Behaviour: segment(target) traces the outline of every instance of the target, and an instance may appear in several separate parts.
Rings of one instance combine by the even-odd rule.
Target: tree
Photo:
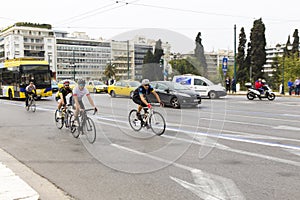
[[[245,63],[246,56],[245,54],[245,50],[246,46],[245,46],[247,41],[245,32],[243,26],[239,35],[239,43],[237,57],[237,82],[238,82],[242,85],[240,86],[244,86],[245,82],[247,82],[248,78],[247,75],[249,71],[246,64]]]
[[[144,58],[144,62],[142,70],[142,75],[144,79],[146,78],[150,80],[151,81],[163,80],[163,69],[160,65],[160,61],[162,56],[164,55],[162,47],[162,43],[159,39],[156,43],[155,47],[154,54],[149,50],[148,51]]]
[[[292,49],[291,52],[295,57],[299,58],[299,38],[298,29],[295,29],[294,33],[293,34],[293,38],[294,38],[292,46],[294,47]]]
[[[109,78],[110,78],[114,77],[116,73],[116,69],[115,65],[111,64],[113,63],[108,63],[106,66],[104,73],[104,75]]]
[[[265,48],[266,44],[265,33],[265,26],[261,18],[259,19],[254,21],[253,27],[251,30],[250,38],[251,44],[250,58],[251,62],[252,73],[255,80],[258,78],[263,78],[264,74],[263,67],[266,62],[266,53]]]
[[[174,75],[187,74],[192,74],[199,75],[199,73],[197,69],[196,69],[192,63],[185,59],[179,59],[175,60],[169,61],[172,66],[172,68]]]

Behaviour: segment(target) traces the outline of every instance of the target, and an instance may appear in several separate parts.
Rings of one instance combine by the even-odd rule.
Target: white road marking
[[[189,190],[202,199],[209,200],[224,200],[228,199],[233,200],[244,200],[245,198],[238,188],[234,182],[230,179],[209,173],[196,169],[195,169],[191,171],[194,179],[194,185],[193,183],[189,183],[181,179],[170,176],[170,178],[184,187]]]
[[[273,129],[278,129],[287,130],[296,131],[300,131],[300,128],[296,127],[288,126],[284,126],[283,125],[279,126],[273,127]]]
[[[240,191],[236,186],[232,180],[222,177],[208,173],[206,173],[198,169],[187,166],[180,164],[154,156],[149,154],[125,147],[117,144],[111,144],[111,146],[136,154],[150,158],[157,161],[163,162],[181,169],[189,171],[193,174],[196,185],[193,186],[185,187],[190,184],[177,178],[171,177],[170,178],[186,188],[201,198],[204,196],[209,197],[219,197],[217,198],[205,198],[205,200],[217,200],[232,199],[241,200],[245,199]],[[221,198],[225,196],[227,198]],[[208,186],[208,188],[204,188]]]
[[[300,156],[300,151],[299,150],[287,149],[285,150],[287,151],[298,156]]]

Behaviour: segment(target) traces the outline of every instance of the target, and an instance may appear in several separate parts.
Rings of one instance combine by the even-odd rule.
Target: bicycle
[[[136,109],[132,109],[130,112],[128,117],[129,123],[131,127],[134,131],[139,131],[144,127],[149,128],[147,129],[151,128],[153,132],[157,135],[161,135],[165,132],[166,124],[164,117],[158,112],[153,110],[155,109],[152,106],[150,109],[146,107],[143,107],[144,112],[145,113],[141,114],[141,119],[138,119],[137,115],[137,111]],[[158,105],[156,104],[150,104],[153,105]]]
[[[34,94],[29,94],[28,101],[28,106],[26,107],[27,111],[31,110],[33,112],[37,111],[36,110],[36,103],[34,98]]]
[[[73,114],[72,106],[71,105],[67,105],[67,107],[60,110],[57,109],[55,112],[55,119],[56,125],[58,129],[62,129],[62,128],[65,124],[65,127],[70,129],[71,131],[71,132],[75,130],[72,130],[70,124],[71,126],[71,117]]]
[[[94,143],[96,140],[96,129],[95,124],[91,118],[87,115],[87,112],[90,111],[94,110],[93,116],[96,112],[94,108],[89,108],[91,109],[85,109],[81,110],[77,119],[76,120],[74,115],[72,115],[70,119],[71,124],[71,130],[73,137],[78,138],[80,134],[85,135],[90,144]],[[75,125],[75,121],[77,121],[78,126]],[[77,129],[78,131],[75,130]]]

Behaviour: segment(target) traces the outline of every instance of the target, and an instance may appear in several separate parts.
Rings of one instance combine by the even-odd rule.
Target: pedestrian
[[[299,95],[300,93],[300,81],[299,77],[297,77],[294,83],[295,91],[295,95]]]
[[[291,78],[290,78],[287,84],[288,86],[289,91],[288,89],[289,92],[289,95],[292,95],[292,91],[294,90],[294,84]]]
[[[236,82],[234,78],[234,76],[231,81],[231,89],[232,93],[236,93]]]
[[[231,82],[229,77],[227,76],[225,80],[226,92],[230,92],[230,88]]]

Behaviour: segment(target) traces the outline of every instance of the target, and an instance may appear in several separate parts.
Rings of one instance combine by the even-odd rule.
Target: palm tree
[[[104,75],[110,79],[111,78],[115,76],[116,72],[116,66],[114,64],[110,63],[108,63],[105,69],[104,74]]]

